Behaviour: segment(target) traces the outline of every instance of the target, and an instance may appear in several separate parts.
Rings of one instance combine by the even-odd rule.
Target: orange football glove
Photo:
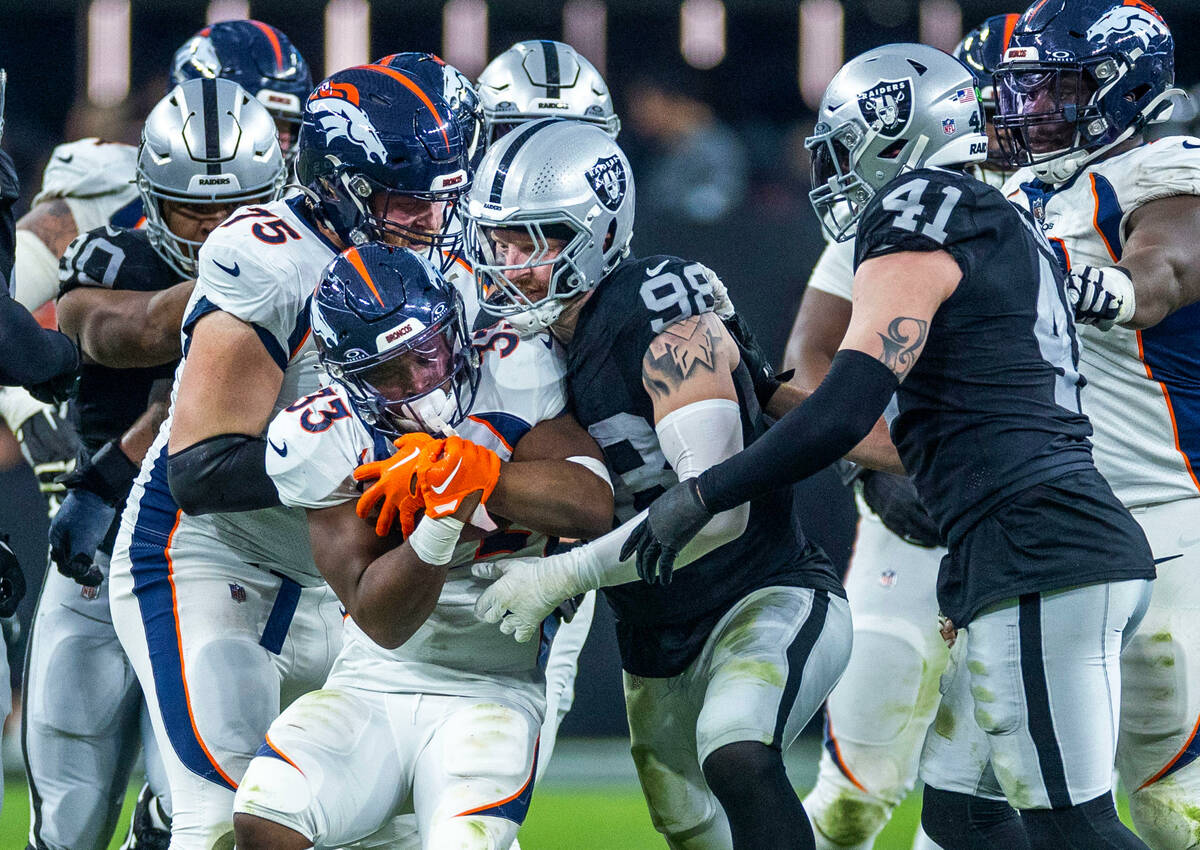
[[[497,483],[500,471],[501,461],[493,451],[456,436],[445,438],[440,452],[430,463],[421,465],[417,470],[417,481],[427,516],[439,518],[451,515],[456,511],[464,498],[477,491],[482,491],[480,505],[484,505]]]
[[[377,536],[387,536],[398,516],[403,534],[406,538],[415,527],[416,513],[426,507],[417,486],[416,475],[419,466],[429,462],[441,449],[443,441],[422,432],[405,434],[395,441],[396,453],[385,459],[364,464],[356,468],[353,474],[356,481],[376,480],[360,497],[356,506],[356,514],[365,520],[382,499],[375,528]]]

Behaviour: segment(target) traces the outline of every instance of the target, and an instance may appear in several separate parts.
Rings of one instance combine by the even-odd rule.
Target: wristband
[[[139,471],[139,466],[131,461],[121,449],[119,439],[115,439],[105,444],[91,457],[76,465],[75,469],[61,480],[65,488],[87,490],[98,496],[112,507],[125,500]]]
[[[419,522],[407,541],[414,552],[422,562],[437,566],[444,566],[451,561],[461,533],[464,527],[464,523],[452,517],[434,518],[426,516]]]

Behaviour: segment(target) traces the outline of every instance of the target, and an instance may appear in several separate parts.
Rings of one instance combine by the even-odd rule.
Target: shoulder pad
[[[836,242],[828,243],[810,274],[807,287],[835,295],[846,300],[851,300],[854,270],[855,240],[848,240],[840,243]]]
[[[636,327],[646,326],[654,336],[666,328],[691,316],[713,311],[715,303],[712,285],[701,263],[685,261],[677,257],[662,255],[623,261],[601,285],[621,292],[609,308],[623,310],[629,323]],[[623,292],[629,288],[634,292]]]
[[[1200,195],[1200,139],[1186,136],[1176,136],[1159,139],[1107,160],[1096,163],[1089,169],[1102,176],[1112,185],[1123,211],[1127,214],[1143,204],[1162,198],[1180,195]]]
[[[87,198],[130,190],[135,177],[137,149],[130,145],[103,141],[93,137],[56,146],[43,174],[42,186],[33,203],[52,198]]]
[[[60,295],[80,286],[97,287],[121,290],[154,291],[165,289],[183,280],[158,254],[151,245],[145,232],[108,226],[78,235],[69,245],[59,262]]]
[[[270,423],[267,433],[266,469],[277,489],[283,504],[293,507],[320,508],[336,505],[357,497],[358,491],[353,478],[353,470],[363,462],[374,460],[374,442],[349,407],[349,401],[339,386],[331,385],[290,405],[279,412]]]
[[[904,250],[926,251],[947,249],[958,242],[975,238],[978,234],[976,218],[985,206],[1002,212],[1010,207],[998,190],[965,174],[941,170],[923,169],[904,174],[883,186],[869,202],[859,221],[855,243],[856,248],[855,267],[868,257]]]

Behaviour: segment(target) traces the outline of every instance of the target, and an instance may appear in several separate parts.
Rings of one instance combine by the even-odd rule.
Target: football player
[[[30,846],[52,850],[107,847],[124,795],[141,733],[151,754],[154,743],[135,676],[113,630],[105,579],[118,515],[142,459],[166,413],[170,382],[179,354],[178,322],[196,273],[195,251],[209,233],[240,204],[273,201],[284,185],[285,171],[269,113],[238,84],[225,80],[195,80],[179,85],[150,112],[139,151],[136,178],[147,221],[145,229],[103,227],[77,237],[63,254],[58,319],[63,330],[79,339],[86,359],[73,404],[84,456],[66,480],[67,494],[50,527],[51,555],[59,570],[48,573],[32,627],[24,686],[23,740],[32,810]],[[123,311],[134,292],[163,320],[148,323]],[[157,821],[158,843],[166,847],[166,825],[158,803],[147,799],[140,808]],[[158,758],[148,753],[147,768],[156,790],[168,791]],[[135,847],[154,846],[150,835],[141,834]]]
[[[593,65],[568,44],[550,40],[531,40],[517,43],[493,59],[480,74],[476,86],[482,105],[485,125],[489,144],[524,123],[539,118],[554,117],[571,119],[596,124],[615,140],[620,130],[620,120],[615,113],[607,84]]]
[[[555,536],[598,537],[611,527],[612,491],[598,446],[565,410],[565,354],[549,336],[522,340],[504,323],[467,335],[462,299],[430,264],[409,251],[373,244],[343,252],[325,272],[312,302],[314,336],[331,385],[281,411],[270,426],[267,468],[285,504],[307,509],[316,562],[348,611],[345,644],[323,689],[300,698],[273,723],[235,798],[237,844],[245,850],[343,846],[381,829],[412,800],[423,847],[489,850],[512,845],[529,803],[546,691],[541,673],[558,621],[549,619],[535,648],[496,639],[495,630],[473,618],[472,606],[486,584],[471,575],[471,563],[545,552]],[[404,535],[376,537],[393,520],[389,512],[369,525],[362,521],[355,481],[368,479],[374,469],[389,469],[386,480],[368,489],[362,509],[384,488],[402,483],[408,501],[398,519]],[[479,505],[495,522],[481,520]]]
[[[137,151],[133,146],[88,138],[56,146],[43,175],[43,183],[28,212],[17,222],[17,246],[12,295],[32,311],[56,296],[58,288],[58,260],[74,237],[108,224],[122,228],[137,227],[143,219],[142,201],[134,181]],[[177,49],[170,69],[171,87],[190,78],[230,78],[259,99],[275,119],[285,155],[293,150],[301,106],[313,86],[307,64],[282,31],[253,19],[218,23],[204,28]]]
[[[1148,603],[1155,566],[1144,534],[1094,467],[1089,422],[1080,410],[1078,344],[1056,255],[1031,216],[1008,203],[999,191],[961,173],[962,166],[987,156],[977,102],[960,102],[957,92],[974,88],[968,69],[939,51],[920,45],[889,45],[863,54],[843,67],[824,93],[815,134],[805,142],[813,153],[813,204],[833,238],[856,236],[856,270],[850,327],[821,386],[747,450],[659,497],[632,539],[642,573],[656,576],[717,512],[809,475],[843,455],[885,414],[905,467],[950,546],[937,580],[940,612],[964,633],[955,645],[941,710],[944,726],[974,727],[990,761],[955,759],[927,747],[922,756],[925,831],[942,846],[1145,847],[1116,817],[1111,791],[1120,691],[1122,638],[1131,636]],[[940,131],[947,116],[965,129],[949,136]]]
[[[527,642],[546,612],[576,593],[605,586],[616,614],[634,756],[654,824],[674,848],[811,846],[811,830],[784,771],[781,754],[826,696],[847,661],[850,624],[845,597],[825,555],[792,529],[790,489],[716,518],[687,555],[694,562],[671,588],[631,584],[633,564],[616,556],[636,517],[669,486],[729,456],[762,432],[761,412],[738,345],[714,313],[711,273],[699,264],[665,256],[627,257],[633,229],[634,181],[624,154],[602,129],[580,122],[546,119],[528,123],[501,138],[484,159],[470,195],[467,236],[488,310],[504,316],[527,334],[547,328],[568,348],[571,408],[601,446],[616,484],[618,530],[585,546],[545,559],[515,559],[490,568],[505,575],[481,596],[476,612]]]
[[[1021,169],[1004,188],[1011,200],[1031,210],[1068,270],[1082,344],[1080,367],[1089,382],[1081,400],[1093,424],[1096,464],[1145,531],[1159,566],[1150,607],[1139,631],[1122,655],[1121,726],[1116,760],[1139,834],[1156,850],[1195,847],[1200,787],[1197,728],[1200,717],[1200,628],[1195,617],[1200,600],[1193,578],[1200,559],[1200,540],[1192,531],[1200,520],[1200,488],[1196,476],[1196,403],[1200,398],[1192,356],[1200,336],[1200,138],[1177,137],[1144,143],[1145,127],[1168,118],[1166,106],[1173,90],[1173,38],[1161,16],[1148,3],[1095,0],[1033,4],[1018,25],[997,81],[999,138]]]
[[[240,208],[208,237],[197,258],[197,282],[183,319],[184,355],[176,376],[170,413],[145,457],[122,519],[110,569],[112,617],[146,696],[170,783],[173,809],[172,848],[206,850],[230,841],[233,793],[270,723],[293,697],[321,685],[342,642],[337,599],[313,564],[304,512],[283,506],[265,468],[265,429],[274,412],[319,389],[319,370],[309,330],[307,303],[325,265],[344,247],[376,239],[437,251],[450,240],[445,227],[454,201],[466,186],[466,160],[461,134],[443,99],[398,70],[362,65],[331,75],[306,101],[296,168],[306,192],[271,203]]]
[[[845,585],[854,620],[854,648],[846,671],[826,705],[825,745],[816,786],[803,801],[814,822],[817,848],[869,850],[895,808],[914,787],[922,744],[939,702],[938,682],[949,655],[936,627],[936,576],[946,545],[941,533],[922,505],[909,478],[863,468],[855,481],[861,517]],[[817,387],[826,375],[850,323],[854,242],[830,242],[811,275],[789,340],[785,366],[796,367],[799,386]],[[985,119],[994,111],[993,71],[998,67],[1018,14],[991,17],[964,37],[954,55],[970,67],[979,85]],[[971,167],[971,173],[998,187],[1003,182],[1006,165],[997,166],[990,135],[988,160]],[[927,839],[918,835],[917,847],[927,846]]]

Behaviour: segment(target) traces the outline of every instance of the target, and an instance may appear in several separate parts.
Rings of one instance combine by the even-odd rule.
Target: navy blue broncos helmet
[[[459,123],[466,147],[471,175],[475,171],[486,150],[486,137],[482,104],[470,80],[456,68],[432,53],[414,52],[403,52],[385,56],[374,63],[405,72],[419,81],[430,91],[439,91]]]
[[[258,99],[274,117],[279,130],[281,147],[286,155],[294,148],[304,102],[314,86],[308,64],[283,32],[256,20],[236,20],[213,24],[202,29],[190,38],[175,52],[170,72],[171,88],[191,78],[224,78],[236,82]]]
[[[1005,51],[1020,15],[1013,13],[992,16],[969,32],[955,49],[954,56],[971,70],[977,81],[980,92],[980,99],[986,118],[990,119],[994,114],[996,106],[994,75],[1003,60]]]
[[[479,378],[478,359],[470,344],[462,297],[425,258],[407,249],[376,242],[342,251],[324,270],[311,303],[312,328],[319,357],[329,375],[344,386],[358,414],[373,427],[391,436],[418,430],[436,433],[463,420],[470,411]]]
[[[457,246],[461,232],[451,227],[455,205],[469,185],[466,151],[458,123],[439,91],[430,91],[406,73],[378,65],[365,65],[339,71],[321,83],[308,98],[300,130],[297,176],[309,193],[315,215],[339,237],[345,247],[377,240],[424,249],[436,264],[448,265],[444,254]]]
[[[1019,19],[995,78],[998,104],[995,124],[1002,148],[1014,166],[1030,165],[1041,179],[1057,185],[1068,180],[1087,164],[1143,130],[1147,125],[1169,119],[1174,88],[1173,36],[1160,14],[1145,0],[1038,0]]]

